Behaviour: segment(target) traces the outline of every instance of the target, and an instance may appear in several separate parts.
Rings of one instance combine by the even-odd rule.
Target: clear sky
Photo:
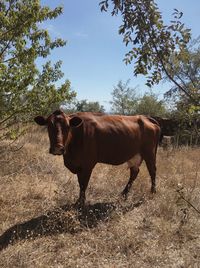
[[[139,95],[150,90],[145,85],[145,80],[142,76],[134,77],[133,72],[133,65],[126,65],[123,61],[124,55],[128,51],[125,45],[122,41],[122,37],[118,33],[118,28],[120,24],[120,17],[112,17],[110,13],[101,12],[99,6],[99,0],[42,0],[41,4],[53,7],[60,5],[64,6],[64,11],[62,15],[56,19],[44,23],[43,28],[47,28],[53,38],[60,37],[67,41],[67,45],[62,48],[55,49],[51,55],[50,59],[54,62],[61,59],[63,61],[62,70],[64,73],[64,80],[69,79],[72,87],[77,93],[77,99],[87,99],[90,101],[99,101],[109,111],[109,102],[112,98],[110,93],[119,80],[125,81],[130,79],[130,87],[137,87]],[[172,17],[173,9],[176,8],[184,13],[182,21],[184,22],[186,27],[192,29],[192,37],[195,38],[199,36],[200,30],[200,0],[156,0],[165,22],[168,23]],[[157,94],[161,98],[163,93],[168,89],[168,84],[161,83],[153,88],[153,92]]]

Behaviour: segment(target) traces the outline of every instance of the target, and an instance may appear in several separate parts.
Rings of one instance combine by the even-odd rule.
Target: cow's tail
[[[155,154],[156,156],[158,146],[160,143],[161,128],[159,123],[153,118],[149,117],[146,117],[149,121],[155,125],[157,125],[159,128],[159,132],[156,140],[155,147]],[[144,122],[142,117],[139,117],[138,119],[138,123],[141,129],[144,129]]]
[[[138,118],[138,123],[141,129],[144,129],[144,123],[141,117]]]
[[[158,145],[161,145],[163,138],[164,135],[163,134],[162,127],[159,122],[155,119],[151,117],[147,117],[149,121],[153,123],[154,124],[158,125],[160,128],[159,139],[158,143],[160,144]]]

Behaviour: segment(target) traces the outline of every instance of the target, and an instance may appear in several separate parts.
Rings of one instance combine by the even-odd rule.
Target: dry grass
[[[22,149],[13,153],[6,151],[1,154],[0,163],[1,168],[0,173],[0,245],[2,249],[0,253],[0,267],[10,268],[19,267],[64,267],[139,267],[200,267],[200,164],[200,149],[185,148],[164,152],[160,148],[158,155],[157,195],[151,196],[150,191],[150,180],[145,166],[142,166],[139,176],[134,184],[127,201],[120,200],[119,194],[127,182],[129,173],[126,165],[115,167],[104,165],[97,165],[93,173],[87,193],[87,205],[84,211],[78,212],[72,206],[78,195],[78,185],[76,177],[65,168],[61,157],[52,156],[48,154],[48,140],[43,131],[39,133],[33,129],[30,134],[26,136],[26,143]]]

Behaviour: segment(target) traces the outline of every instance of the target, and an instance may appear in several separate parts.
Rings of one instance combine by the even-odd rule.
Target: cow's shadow
[[[125,213],[139,206],[145,201],[143,197],[134,203],[125,205],[120,202],[112,203],[98,203],[91,205],[87,205],[82,209],[78,209],[71,205],[66,205],[59,207],[40,216],[21,223],[16,224],[5,231],[0,237],[0,250],[6,248],[9,244],[13,244],[21,240],[26,239],[26,240],[44,236],[53,235],[63,233],[69,233],[74,234],[82,231],[88,228],[93,228],[97,226],[100,222],[105,222],[112,219],[114,215]]]

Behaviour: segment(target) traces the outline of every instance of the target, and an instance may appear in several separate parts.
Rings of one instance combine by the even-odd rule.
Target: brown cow
[[[65,165],[72,173],[77,174],[80,188],[80,194],[76,204],[84,205],[85,199],[85,192],[93,169],[97,163],[104,163],[114,165],[118,165],[127,162],[130,169],[130,178],[122,193],[124,197],[126,197],[134,180],[135,180],[139,172],[139,167],[144,159],[145,160],[151,179],[152,184],[151,189],[152,194],[156,192],[155,180],[156,174],[156,155],[160,132],[160,128],[158,124],[154,119],[139,115],[135,116],[107,115],[95,113],[90,113],[84,112],[67,115],[58,109],[47,118],[40,116],[35,117],[35,122],[40,125],[47,125],[50,143],[50,148],[49,152],[54,155],[63,155]]]

